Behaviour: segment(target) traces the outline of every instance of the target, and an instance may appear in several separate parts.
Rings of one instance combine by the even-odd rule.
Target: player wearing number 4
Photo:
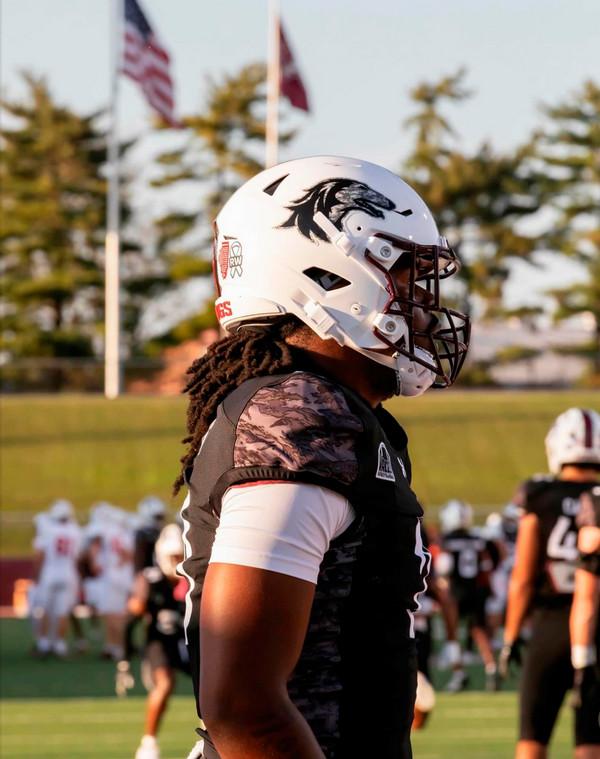
[[[532,633],[523,662],[520,690],[520,735],[514,759],[546,759],[550,736],[565,694],[573,685],[569,617],[573,598],[575,569],[578,556],[577,539],[580,496],[594,487],[600,471],[600,417],[595,411],[571,408],[558,417],[546,437],[546,451],[550,469],[557,478],[537,477],[522,483],[515,500],[522,513],[518,532],[515,561],[510,581],[504,643],[499,665],[500,672],[507,677],[510,661],[519,661],[519,632],[526,615],[532,611]],[[597,687],[590,698],[584,697],[575,710],[575,759],[600,759],[599,693]]]

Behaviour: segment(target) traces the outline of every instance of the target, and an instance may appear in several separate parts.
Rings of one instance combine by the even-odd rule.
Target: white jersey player
[[[104,622],[105,634],[104,656],[118,660],[122,658],[123,627],[128,599],[134,579],[133,559],[134,551],[134,537],[130,516],[122,509],[104,504],[100,519],[96,520],[91,534],[89,563],[96,568],[100,578],[96,588],[97,596],[95,600],[97,609]]]
[[[41,529],[34,541],[34,547],[40,560],[40,571],[36,590],[34,615],[39,618],[38,638],[36,644],[37,654],[44,655],[52,652],[59,656],[64,656],[68,653],[66,639],[69,616],[76,603],[79,586],[79,578],[77,563],[82,545],[82,534],[81,529],[74,520],[73,505],[68,501],[61,499],[53,503],[49,511],[49,519],[45,520]]]

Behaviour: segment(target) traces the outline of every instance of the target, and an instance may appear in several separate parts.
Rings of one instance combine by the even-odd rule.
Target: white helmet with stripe
[[[155,546],[155,555],[158,566],[165,575],[170,578],[175,578],[177,565],[183,560],[184,551],[184,547],[181,528],[175,522],[167,525],[162,529]]]
[[[444,534],[460,529],[467,529],[472,526],[473,520],[473,512],[471,506],[464,501],[457,499],[451,499],[440,509],[439,517],[441,528]]]
[[[565,465],[588,466],[600,470],[600,416],[595,410],[573,407],[559,415],[545,438],[546,453],[550,471],[558,476]]]

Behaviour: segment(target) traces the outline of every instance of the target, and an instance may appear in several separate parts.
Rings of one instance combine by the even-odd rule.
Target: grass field
[[[70,661],[35,661],[29,655],[30,637],[27,623],[20,620],[0,620],[1,693],[0,726],[0,758],[5,759],[133,759],[142,729],[145,700],[139,684],[132,695],[120,701],[113,695],[114,664],[99,660],[96,647],[90,655]],[[439,693],[437,706],[425,729],[415,734],[413,740],[415,759],[509,759],[513,754],[516,735],[517,699],[514,691],[491,693],[471,691],[454,695]],[[189,680],[182,678],[166,715],[160,737],[163,759],[184,759],[195,740],[196,715]],[[570,716],[565,708],[553,737],[552,757],[568,757],[571,752]],[[481,666],[470,669],[475,683],[483,682]],[[364,732],[367,741],[370,727],[365,725]],[[445,676],[439,675],[440,684]]]
[[[93,501],[104,500],[132,509],[143,495],[154,492],[170,503],[170,491],[183,449],[179,442],[185,433],[185,399],[177,397],[123,397],[111,402],[94,395],[61,395],[57,396],[4,396],[0,399],[2,418],[0,433],[2,528],[0,535],[0,552],[4,555],[27,554],[30,550],[32,514],[45,508],[54,497],[66,497],[73,502],[83,522]],[[546,392],[452,391],[432,392],[416,400],[397,399],[386,404],[408,431],[413,465],[413,487],[425,506],[436,507],[451,497],[465,498],[482,511],[508,502],[518,482],[535,472],[547,470],[542,441],[554,417],[573,404],[600,409],[600,395],[592,391]],[[181,497],[172,503],[173,511],[181,505]]]

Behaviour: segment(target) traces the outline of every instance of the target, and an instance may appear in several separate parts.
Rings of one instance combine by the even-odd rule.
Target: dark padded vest
[[[289,374],[251,379],[238,388],[221,404],[194,463],[185,474],[190,498],[182,513],[186,526],[186,556],[183,566],[192,583],[187,635],[197,700],[199,689],[199,609],[202,587],[220,515],[222,496],[230,486],[247,482],[286,481],[315,484],[342,494],[352,505],[358,516],[350,529],[332,543],[321,564],[309,626],[302,654],[288,686],[291,698],[308,721],[328,759],[354,756],[360,725],[369,726],[369,754],[380,759],[402,756],[413,708],[401,709],[398,704],[412,691],[416,674],[411,612],[417,608],[416,595],[423,590],[430,557],[421,544],[420,527],[422,511],[410,486],[410,465],[405,432],[383,408],[371,409],[353,392],[319,376],[303,372]],[[373,725],[377,736],[373,745]]]

